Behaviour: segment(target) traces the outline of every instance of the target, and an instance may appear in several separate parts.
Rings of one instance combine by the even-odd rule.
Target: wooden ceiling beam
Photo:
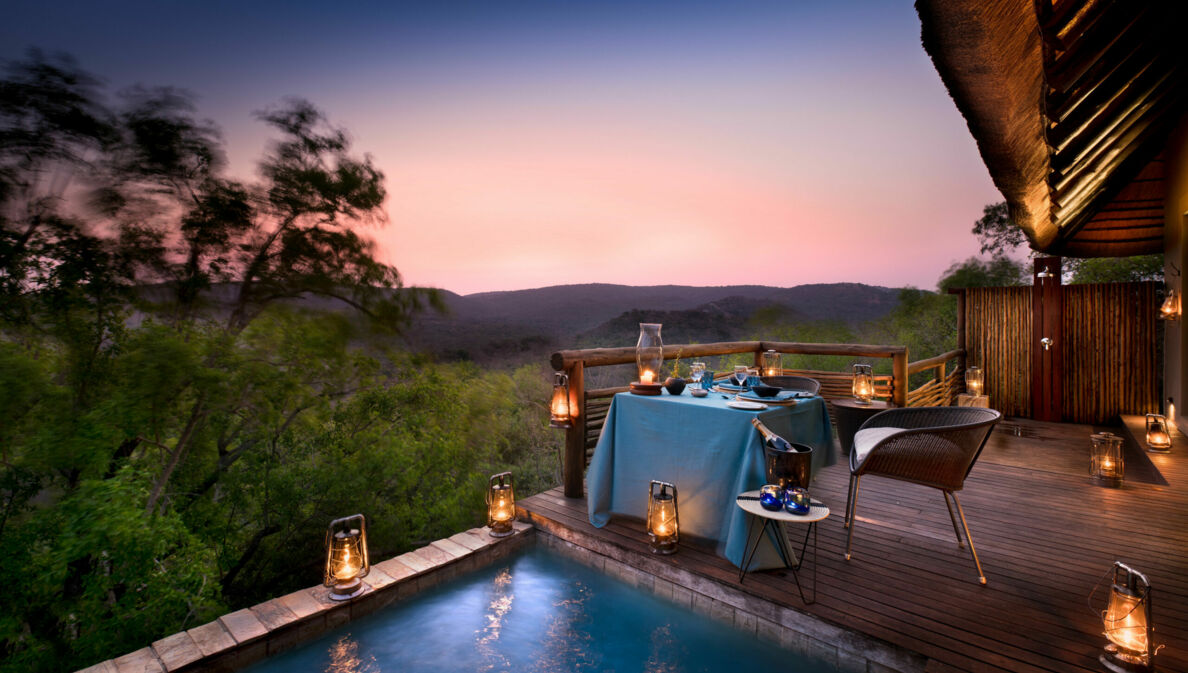
[[[1037,6],[1040,13],[1041,28],[1044,32],[1045,39],[1055,47],[1064,50],[1068,49],[1073,41],[1100,17],[1104,6],[1110,4],[1113,0],[1086,0],[1082,2],[1071,1],[1061,2],[1059,7],[1053,7],[1052,0],[1037,0]]]
[[[1099,79],[1078,88],[1064,106],[1049,100],[1048,117],[1049,124],[1048,143],[1059,151],[1069,142],[1071,137],[1101,116],[1103,110],[1116,103],[1122,97],[1133,92],[1143,81],[1156,77],[1155,73],[1167,67],[1166,59],[1162,57],[1162,52],[1145,46],[1140,46],[1128,55],[1126,61],[1119,64]]]
[[[1061,150],[1055,150],[1052,157],[1052,174],[1050,181],[1054,190],[1061,192],[1070,179],[1114,145],[1135,126],[1141,127],[1156,121],[1159,115],[1166,113],[1168,106],[1164,101],[1174,97],[1174,80],[1171,72],[1161,74],[1158,79],[1120,102],[1121,107],[1110,114],[1104,109],[1101,116],[1076,138],[1077,142],[1068,144]]]
[[[1132,30],[1142,23],[1149,12],[1145,2],[1136,12],[1132,3],[1120,3],[1109,6],[1093,24],[1088,32],[1081,35],[1071,47],[1054,55],[1054,62],[1046,64],[1047,82],[1050,88],[1061,93],[1068,92]],[[1135,34],[1142,34],[1141,29]]]

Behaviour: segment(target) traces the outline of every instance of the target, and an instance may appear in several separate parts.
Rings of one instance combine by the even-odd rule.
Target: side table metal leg
[[[816,586],[817,578],[817,554],[818,538],[815,522],[809,524],[809,531],[806,531],[805,546],[802,550],[800,557],[800,562],[796,568],[792,568],[792,574],[803,602],[807,605],[815,603]],[[804,589],[799,578],[799,571],[804,559],[808,552],[807,548],[808,536],[811,531],[813,537],[812,562],[813,567],[812,588],[812,597],[811,599],[805,595]]]
[[[746,544],[742,563],[740,567],[739,578],[739,584],[743,582],[751,560],[762,538],[763,531],[766,530],[766,525],[760,529],[759,537],[755,539],[754,545],[751,543],[755,520],[754,515],[747,515],[748,521]]]

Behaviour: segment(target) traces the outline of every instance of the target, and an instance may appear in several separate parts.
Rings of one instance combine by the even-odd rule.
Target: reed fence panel
[[[970,288],[965,290],[965,308],[964,317],[967,366],[979,366],[985,373],[985,394],[990,395],[990,406],[1008,416],[1030,417],[1032,412],[1031,389],[1032,290],[1029,285],[1020,287]]]
[[[1103,423],[1123,414],[1157,413],[1159,409],[1159,376],[1157,315],[1159,307],[1156,292],[1157,282],[1136,282],[1064,286],[1062,329],[1064,344],[1061,356],[1064,377],[1061,408],[1064,421],[1082,423]]]

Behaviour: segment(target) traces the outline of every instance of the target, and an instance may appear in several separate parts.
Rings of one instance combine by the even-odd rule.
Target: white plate
[[[727,406],[736,409],[756,411],[766,409],[768,408],[766,404],[741,400],[735,400],[728,402]]]

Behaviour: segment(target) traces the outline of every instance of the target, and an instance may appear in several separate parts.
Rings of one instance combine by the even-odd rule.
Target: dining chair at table
[[[872,416],[857,431],[849,457],[851,473],[844,526],[848,529],[845,558],[850,560],[860,481],[863,476],[875,475],[928,486],[942,491],[959,546],[963,548],[967,540],[982,585],[986,582],[957,493],[963,488],[964,482],[981,452],[994,426],[1001,418],[1001,413],[991,409],[967,407],[913,407],[891,409]]]
[[[782,375],[778,376],[765,376],[761,379],[769,385],[777,386],[786,390],[800,390],[808,392],[814,395],[819,394],[821,385],[818,380],[807,376],[787,375]]]

